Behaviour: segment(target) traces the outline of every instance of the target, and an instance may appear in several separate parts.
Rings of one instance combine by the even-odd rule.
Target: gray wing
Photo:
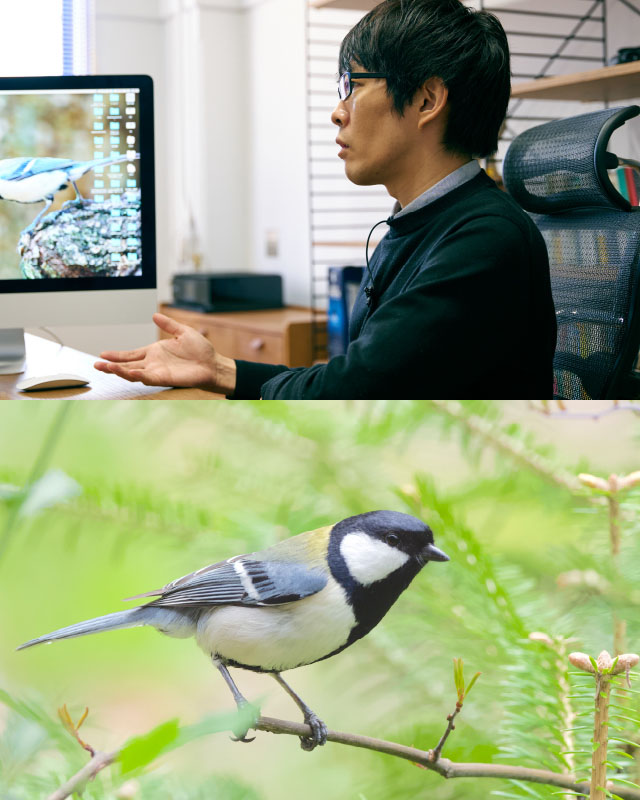
[[[60,169],[65,170],[77,163],[70,159],[46,157],[41,158],[15,158],[2,160],[0,163],[0,178],[7,180],[20,180],[28,178],[41,173]]]
[[[155,606],[169,606],[238,605],[257,606],[276,605],[295,601],[316,593],[327,585],[327,576],[318,569],[311,569],[295,563],[260,561],[244,556],[216,564],[173,582],[161,590],[161,596],[148,605]]]

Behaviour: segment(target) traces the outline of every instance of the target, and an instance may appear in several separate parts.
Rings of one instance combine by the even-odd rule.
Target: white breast
[[[196,636],[199,646],[206,652],[240,664],[268,670],[280,671],[311,663],[327,655],[345,644],[355,623],[355,617],[341,586],[330,577],[326,587],[316,594],[298,601],[271,607],[249,607],[227,606],[212,610],[201,617]]]
[[[42,173],[20,180],[6,180],[0,179],[0,197],[9,200],[26,203],[39,202],[56,192],[62,184],[68,181],[66,173],[61,170],[54,170]]]

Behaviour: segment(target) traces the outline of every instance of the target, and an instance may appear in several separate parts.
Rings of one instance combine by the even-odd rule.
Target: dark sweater
[[[550,285],[547,251],[541,235],[529,217],[483,173],[424,207],[399,218],[387,220],[390,228],[370,259],[375,297],[369,306],[364,289],[371,283],[366,272],[351,315],[350,343],[346,354],[332,358],[328,363],[305,368],[291,368],[238,361],[235,398],[295,399],[384,398],[552,398],[552,363],[556,338],[556,323]]]

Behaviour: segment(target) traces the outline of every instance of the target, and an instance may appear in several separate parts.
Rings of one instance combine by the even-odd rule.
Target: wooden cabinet
[[[177,308],[167,305],[160,305],[160,311],[179,322],[191,326],[207,337],[221,354],[235,359],[293,366],[310,366],[313,362],[313,335],[326,337],[326,315],[317,313],[313,316],[311,309],[295,307],[260,311],[206,313]]]

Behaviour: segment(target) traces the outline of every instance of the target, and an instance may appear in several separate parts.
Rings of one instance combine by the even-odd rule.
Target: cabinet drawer
[[[233,357],[232,352],[234,347],[233,330],[224,326],[209,324],[207,321],[196,325],[191,322],[192,326],[200,333],[207,338],[219,353],[226,356]]]
[[[309,366],[317,355],[313,350],[311,309],[287,308],[248,312],[205,313],[162,305],[160,311],[180,322],[192,327],[206,337],[221,354],[231,358],[292,366]],[[326,322],[322,316],[316,319],[317,330],[324,333]],[[166,338],[166,334],[159,332],[161,337]]]
[[[284,363],[285,357],[283,350],[283,337],[276,335],[253,331],[236,329],[232,332],[233,336],[233,357],[244,360],[275,364]]]
[[[224,355],[231,355],[231,351],[234,345],[233,338],[233,331],[226,326],[211,324],[203,314],[200,319],[194,312],[181,313],[171,308],[170,316],[177,321],[190,327],[194,328],[197,332],[206,337],[209,342],[215,347],[217,351]],[[159,331],[159,338],[164,339],[172,337],[163,331]]]

